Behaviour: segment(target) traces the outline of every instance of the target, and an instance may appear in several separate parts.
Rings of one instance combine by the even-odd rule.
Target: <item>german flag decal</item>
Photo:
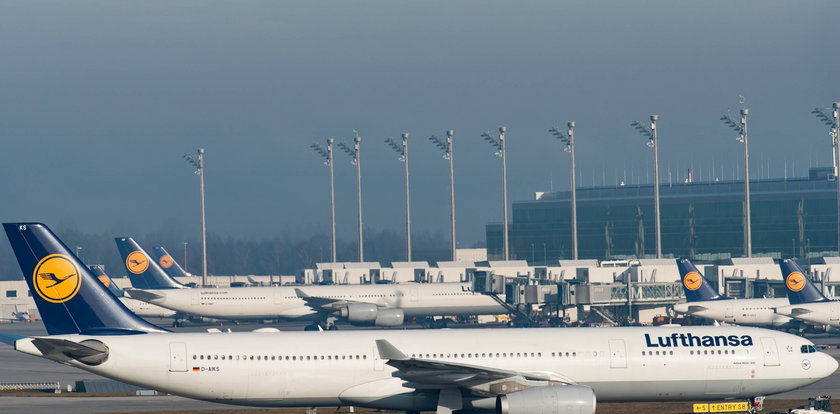
[[[194,372],[199,372],[200,370],[200,368],[198,367],[193,367],[192,370]]]

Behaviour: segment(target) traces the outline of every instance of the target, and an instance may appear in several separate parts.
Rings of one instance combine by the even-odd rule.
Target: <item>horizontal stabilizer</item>
[[[0,334],[0,343],[3,343],[14,346],[15,342],[19,339],[25,338],[25,336],[9,334]]]
[[[148,291],[137,289],[127,289],[126,292],[131,298],[139,300],[146,302],[150,302],[155,300],[165,298],[162,295]]]
[[[90,365],[97,365],[105,361],[108,356],[108,350],[106,346],[98,341],[92,340],[86,341],[88,344],[74,342],[65,339],[47,338],[33,338],[32,343],[46,358],[62,362],[73,360],[77,360]]]

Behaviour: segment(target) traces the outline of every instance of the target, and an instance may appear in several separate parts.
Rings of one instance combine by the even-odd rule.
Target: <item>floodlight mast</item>
[[[503,206],[503,255],[505,261],[509,260],[508,218],[508,216],[506,182],[506,157],[505,136],[507,128],[504,126],[499,127],[499,133],[498,137],[490,135],[489,131],[480,135],[498,151],[494,154],[502,159],[502,184]]]
[[[571,157],[571,210],[572,232],[572,245],[573,259],[578,261],[578,244],[577,225],[576,202],[576,181],[574,129],[576,124],[573,120],[567,123],[568,129],[567,133],[555,128],[549,130],[557,139],[566,144],[564,151],[569,152]]]
[[[834,175],[837,186],[836,190],[837,194],[836,200],[837,206],[837,238],[838,254],[840,254],[840,102],[836,102],[832,104],[833,110],[830,117],[826,112],[819,108],[816,108],[811,112],[827,125],[831,126],[830,135],[832,138],[832,150],[834,161]]]
[[[650,128],[636,120],[631,124],[639,133],[649,138],[647,145],[653,149],[654,155],[654,202],[656,253],[656,259],[662,259],[661,234],[660,207],[660,190],[659,173],[658,150],[658,143],[657,122],[660,115],[650,115]]]
[[[389,137],[385,141],[390,147],[400,154],[399,161],[404,162],[405,172],[405,192],[406,214],[406,257],[408,262],[412,261],[411,243],[410,200],[409,164],[408,157],[408,133],[402,133],[402,144],[398,144]]]
[[[184,154],[183,156],[195,169],[194,173],[199,176],[200,194],[201,226],[202,248],[202,286],[207,286],[206,232],[205,210],[204,171],[204,157],[205,149],[199,148],[197,152],[197,159],[193,159],[190,155]]]
[[[433,135],[429,138],[436,146],[444,151],[443,158],[449,161],[450,191],[450,218],[451,252],[452,261],[457,261],[457,255],[456,221],[455,210],[454,170],[453,138],[455,133],[454,130],[446,130],[447,140],[444,142]]]
[[[333,145],[335,141],[332,137],[326,140],[326,149],[317,144],[309,145],[313,150],[326,159],[325,164],[329,169],[330,206],[331,232],[331,262],[336,263],[336,237],[335,214],[334,190]]]
[[[751,224],[750,180],[749,177],[749,156],[747,115],[749,115],[749,110],[743,107],[740,111],[741,116],[738,122],[734,121],[729,115],[723,115],[720,119],[728,126],[740,135],[735,139],[744,144],[744,185],[745,191],[744,200],[744,243],[745,257],[749,258],[752,257]]]
[[[355,130],[354,131],[353,147],[351,148],[345,143],[341,142],[337,145],[346,153],[352,157],[352,164],[356,166],[357,178],[357,194],[358,228],[358,251],[359,263],[364,262],[363,235],[362,202],[360,146],[361,138]]]

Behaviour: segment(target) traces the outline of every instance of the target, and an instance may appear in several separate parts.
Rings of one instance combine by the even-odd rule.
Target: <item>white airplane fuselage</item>
[[[795,318],[812,324],[825,325],[835,327],[840,327],[840,301],[829,301],[825,302],[802,303],[794,305],[788,305],[776,308],[776,313]]]
[[[73,359],[68,364],[109,378],[191,398],[244,405],[289,407],[354,405],[385,409],[434,410],[438,390],[418,391],[403,386],[404,381],[391,375],[397,371],[380,358],[375,341],[384,338],[409,357],[549,375],[552,381],[592,386],[599,401],[645,401],[740,398],[773,394],[810,384],[836,371],[838,364],[832,356],[816,351],[808,340],[782,332],[740,327],[629,327],[625,328],[548,328],[526,329],[413,330],[247,333],[160,333],[102,336],[64,335],[50,337],[80,342],[89,339],[99,340],[107,347],[108,357],[101,365],[89,366]],[[17,351],[42,356],[28,337],[16,342]]]
[[[427,284],[407,283],[403,284],[364,285],[324,285],[280,287],[205,288],[141,290],[158,296],[146,301],[166,308],[192,315],[224,319],[298,319],[315,320],[319,315],[296,294],[296,287],[312,297],[327,298],[374,304],[383,308],[401,308],[406,316],[503,314],[508,312],[491,297],[473,292],[467,283],[431,283]]]
[[[712,320],[747,326],[770,327],[784,327],[790,325],[792,321],[790,317],[775,313],[775,308],[789,305],[788,298],[757,298],[755,299],[732,299],[686,302],[678,303],[673,306],[675,312]]]
[[[175,316],[176,312],[172,310],[146,302],[123,296],[118,299],[133,313],[141,317],[148,318],[166,318]]]

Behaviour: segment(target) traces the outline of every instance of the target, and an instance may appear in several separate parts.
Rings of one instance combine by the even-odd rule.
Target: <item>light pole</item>
[[[744,144],[744,172],[745,202],[744,212],[745,216],[744,225],[744,242],[745,256],[748,258],[752,257],[751,226],[750,191],[749,170],[749,155],[748,136],[747,117],[750,111],[746,108],[742,108],[740,112],[741,117],[738,122],[732,119],[728,114],[724,115],[720,118],[724,123],[735,131],[740,135],[735,139]]]
[[[830,117],[823,109],[816,108],[811,112],[827,125],[831,126],[830,133],[832,140],[834,164],[834,169],[835,181],[837,185],[837,195],[836,199],[837,207],[837,238],[838,254],[840,254],[840,102],[833,103],[833,110]]]
[[[656,259],[662,258],[660,217],[660,202],[658,150],[658,138],[656,125],[660,115],[650,115],[650,128],[636,120],[630,124],[643,135],[649,138],[647,145],[653,149],[654,155],[654,185],[655,229],[656,251]]]
[[[504,125],[499,128],[499,133],[498,138],[489,134],[489,132],[485,132],[481,136],[497,150],[495,155],[501,158],[502,164],[502,184],[503,206],[503,246],[504,260],[508,262],[509,258],[508,218],[507,196],[506,185],[506,155],[505,136],[507,128]]]
[[[408,154],[408,133],[402,133],[402,141],[400,145],[390,138],[387,138],[385,141],[388,145],[400,154],[399,160],[404,163],[405,177],[406,230],[406,255],[408,263],[412,261],[411,242],[410,199],[409,163]]]
[[[576,205],[576,181],[575,158],[575,149],[574,134],[575,122],[571,121],[567,123],[568,129],[567,133],[556,128],[551,128],[549,131],[558,139],[566,145],[564,151],[569,152],[571,156],[571,210],[572,232],[572,245],[573,259],[578,261],[578,241],[577,228]]]
[[[199,148],[197,152],[197,159],[192,158],[189,154],[184,154],[184,158],[195,168],[194,172],[199,176],[200,190],[201,225],[202,249],[202,286],[207,286],[207,266],[206,243],[205,203],[204,164],[204,155],[205,151],[203,148]]]
[[[331,230],[331,262],[336,263],[336,243],[335,216],[334,191],[333,145],[335,141],[332,137],[326,140],[326,149],[317,144],[310,145],[310,147],[325,158],[325,164],[329,169],[330,208]]]
[[[446,133],[447,137],[445,142],[433,135],[428,139],[431,141],[437,146],[444,151],[443,158],[449,161],[450,191],[450,221],[451,226],[450,230],[451,240],[451,253],[452,261],[457,261],[457,254],[456,221],[455,210],[454,170],[453,138],[456,131],[453,130],[447,130]]]
[[[184,269],[185,273],[188,273],[187,252],[187,248],[188,242],[183,242],[184,248]]]
[[[356,166],[357,178],[357,200],[358,204],[357,208],[358,212],[358,251],[359,263],[364,262],[363,237],[362,197],[360,147],[361,138],[354,129],[354,136],[352,148],[343,142],[339,142],[338,145],[345,153],[352,157],[352,164]]]

